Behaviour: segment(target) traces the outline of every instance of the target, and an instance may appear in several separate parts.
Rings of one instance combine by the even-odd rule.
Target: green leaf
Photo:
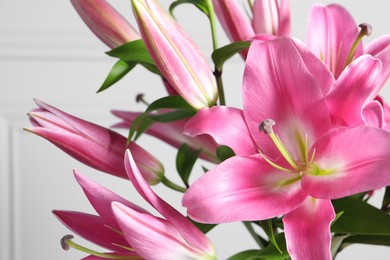
[[[107,54],[107,55],[118,58],[124,61],[132,63],[138,63],[151,65],[156,66],[146,47],[142,39],[138,40],[137,40],[129,42],[111,50],[105,53]]]
[[[201,11],[209,17],[210,16],[210,12],[209,1],[211,0],[177,0],[171,4],[169,8],[169,11],[172,16],[174,16],[173,13],[174,9],[178,6],[185,3],[193,4],[194,5]]]
[[[357,243],[366,244],[379,245],[390,246],[390,236],[388,235],[354,235],[349,237],[344,240],[345,243]]]
[[[193,167],[201,152],[201,149],[197,150],[194,150],[190,148],[187,144],[182,144],[178,150],[178,151],[176,159],[176,168],[181,178],[186,186],[187,187],[189,187],[189,182],[188,184],[189,177],[192,171]]]
[[[122,60],[118,60],[115,64],[110,71],[104,82],[97,92],[101,92],[105,90],[110,87],[121,79],[137,65],[137,63],[132,63],[130,62],[128,63]]]
[[[333,200],[332,202],[336,213],[337,212],[344,212],[342,216],[338,218],[338,219],[331,227],[331,231],[338,233],[354,234],[369,235],[390,235],[390,215],[362,201],[355,198],[348,197],[343,199]]]
[[[148,116],[148,114],[143,113],[136,117],[131,125],[129,132],[128,139],[128,141],[132,140],[134,136],[134,140],[137,140],[143,132],[145,132],[154,122],[154,120]]]
[[[336,259],[335,258],[340,249],[341,247],[342,249],[342,244],[345,238],[349,237],[349,235],[343,235],[341,236],[336,236],[332,238],[331,245],[331,251],[332,259]]]
[[[216,50],[212,53],[212,59],[218,71],[222,71],[222,68],[225,62],[233,56],[238,53],[246,49],[250,46],[250,42],[244,41],[242,42],[235,42],[227,45]]]
[[[382,204],[382,210],[388,210],[390,207],[390,186],[387,186],[385,192]]]
[[[218,225],[216,224],[209,224],[201,223],[197,222],[188,217],[188,219],[190,219],[190,220],[201,232],[205,234],[209,232],[211,230],[216,226]]]
[[[266,220],[260,221],[260,223],[263,229],[269,238],[270,241],[279,252],[281,255],[282,253],[282,252],[280,248],[277,243],[276,239],[275,238],[274,229],[272,219],[270,219]]]
[[[273,243],[270,243],[266,248],[262,249],[258,255],[259,259],[276,260],[283,260],[289,257],[289,255],[287,251],[285,238],[284,233],[280,233],[275,236],[275,241],[279,247],[279,248],[282,252],[282,253],[275,247]]]
[[[195,112],[197,111],[189,105],[181,96],[175,95],[177,96],[169,96],[161,98],[155,101],[149,105],[145,112],[148,113],[161,109],[176,109]]]
[[[260,259],[257,255],[260,251],[261,250],[247,250],[238,253],[228,258],[228,260],[249,260]]]
[[[224,145],[217,147],[216,153],[217,157],[221,162],[235,155],[234,151],[229,147]]]
[[[149,117],[156,121],[160,122],[164,122],[164,123],[176,121],[193,116],[195,113],[191,111],[181,110],[175,110],[175,111],[159,114],[149,114]]]

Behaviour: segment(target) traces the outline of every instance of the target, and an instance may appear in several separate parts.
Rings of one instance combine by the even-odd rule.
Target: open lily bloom
[[[294,259],[330,259],[330,224],[335,215],[330,200],[382,187],[390,184],[390,153],[388,149],[390,142],[390,133],[382,129],[361,125],[354,127],[335,127],[332,123],[332,114],[327,105],[325,94],[331,87],[333,77],[323,63],[314,58],[313,54],[292,40],[282,38],[271,42],[253,42],[250,48],[244,74],[243,89],[243,98],[244,110],[216,107],[199,111],[196,116],[187,123],[186,132],[191,135],[208,133],[233,149],[237,155],[225,161],[198,179],[184,195],[183,204],[187,208],[189,216],[195,220],[208,223],[217,223],[248,220],[262,220],[284,215],[283,219],[288,251]],[[298,225],[303,218],[307,226]]]
[[[70,237],[64,237],[63,244],[67,247],[73,247],[92,254],[87,259],[113,258],[120,259],[215,259],[214,247],[204,234],[200,231],[186,218],[154,193],[138,169],[132,156],[128,150],[126,155],[125,166],[130,178],[137,190],[145,199],[150,204],[166,218],[164,219],[154,216],[140,207],[126,200],[104,187],[91,181],[75,170],[75,176],[91,204],[99,215],[98,216],[74,211],[53,211],[64,225],[82,237],[98,245],[111,250],[109,253],[99,253],[79,246],[72,242]]]
[[[134,142],[127,144],[127,139],[123,136],[109,129],[81,119],[64,112],[50,105],[36,99],[34,100],[39,107],[30,112],[29,115],[33,127],[24,129],[46,139],[77,160],[91,167],[118,177],[124,178],[128,178],[123,163],[124,154],[126,149],[130,148],[133,152],[135,158],[145,178],[149,184],[156,184],[160,182],[164,174],[164,167],[155,157]]]
[[[372,28],[367,24],[360,24],[360,30],[351,14],[343,6],[336,4],[325,6],[317,4],[313,6],[310,12],[307,42],[308,46],[316,56],[325,62],[339,83],[335,85],[330,94],[332,101],[336,97],[342,97],[353,102],[346,102],[344,108],[340,110],[340,106],[336,106],[333,110],[338,110],[342,115],[338,115],[338,121],[349,121],[347,114],[354,114],[353,117],[357,117],[357,110],[361,115],[361,120],[363,120],[369,125],[380,126],[384,127],[387,116],[385,113],[384,102],[378,102],[375,98],[388,79],[390,71],[390,35],[386,35],[373,40],[365,47],[363,47],[362,38],[367,35],[370,35]],[[365,55],[369,55],[381,61],[380,69],[378,64],[374,65],[368,58],[361,58]],[[357,79],[357,75],[351,77],[351,73],[356,73],[361,75],[361,79],[355,82],[350,80],[352,78]],[[351,101],[356,98],[361,100],[359,102]],[[353,109],[344,109],[352,105]],[[330,107],[335,103],[331,101]]]

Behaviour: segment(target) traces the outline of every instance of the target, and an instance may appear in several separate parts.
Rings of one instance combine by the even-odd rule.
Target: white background
[[[77,162],[46,141],[22,130],[29,125],[26,113],[34,107],[33,98],[38,98],[80,117],[107,126],[117,121],[109,112],[110,109],[122,109],[143,110],[143,106],[135,104],[134,98],[137,93],[145,93],[148,100],[152,101],[165,94],[158,78],[138,68],[117,85],[103,93],[95,94],[115,60],[103,54],[108,50],[84,25],[68,1],[52,1],[48,0],[30,1],[0,0],[0,223],[0,260],[43,259],[80,259],[85,255],[74,250],[66,252],[61,249],[59,242],[62,236],[69,233],[51,213],[51,209],[63,209],[93,212],[85,197],[73,178],[72,169],[76,168],[94,180],[109,187],[130,200],[147,207],[128,182],[99,173]],[[373,25],[373,35],[366,42],[380,35],[389,33],[389,1],[346,1],[338,1],[349,9],[358,23],[367,22]],[[219,259],[224,259],[237,251],[256,247],[241,223],[219,225],[209,235],[216,246]],[[191,5],[179,6],[175,13],[180,22],[208,56],[212,52],[206,19]],[[228,105],[240,107],[241,74],[243,69],[243,61],[238,56],[227,63],[224,74]],[[175,180],[174,150],[152,138],[142,137],[140,143],[166,164],[166,175]],[[338,259],[389,259],[390,249],[378,246],[353,245],[340,254]],[[306,24],[309,8],[314,1],[291,0],[293,31],[296,38],[305,39]],[[155,189],[158,194],[184,212],[180,205],[180,196],[159,185]],[[133,23],[130,1],[116,1],[111,1]],[[221,46],[229,42],[220,29],[219,37]],[[390,91],[388,85],[381,94],[390,102]],[[77,242],[88,245],[83,239],[76,238]],[[165,8],[172,1],[161,1]],[[326,5],[331,1],[319,1]]]

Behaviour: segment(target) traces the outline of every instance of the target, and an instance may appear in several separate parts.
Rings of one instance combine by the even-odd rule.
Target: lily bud
[[[289,0],[281,0],[279,5],[279,0],[255,0],[253,7],[253,27],[257,35],[258,34],[267,34],[279,36],[290,36],[291,31],[290,12],[290,5]]]
[[[71,0],[71,2],[77,12],[84,22],[101,41],[111,48],[115,48],[128,42],[139,39],[140,37],[136,30],[105,0]]]
[[[150,185],[159,183],[164,173],[164,169],[161,163],[154,157],[141,147],[134,143],[127,144],[127,139],[123,136],[111,130],[73,116],[66,113],[41,101],[35,100],[39,107],[28,114],[33,127],[24,129],[46,139],[77,160],[89,166],[112,175],[123,178],[128,179],[123,163],[125,152],[128,148],[132,151],[134,158],[144,177]]]
[[[164,77],[180,96],[182,96],[195,110],[214,105],[218,97],[218,93],[216,83],[210,66],[196,45],[169,14],[161,8],[157,2],[153,0],[132,0],[133,8],[142,37],[151,56]]]

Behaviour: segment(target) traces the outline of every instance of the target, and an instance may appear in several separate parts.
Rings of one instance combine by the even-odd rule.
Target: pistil
[[[370,36],[372,32],[372,26],[367,23],[363,23],[358,26],[361,28],[361,29],[350,50],[347,57],[346,61],[344,65],[344,68],[349,65],[352,61],[354,57],[356,50],[357,47],[361,41],[364,37],[365,36]]]
[[[297,171],[299,167],[295,162],[292,156],[288,151],[287,149],[281,141],[279,137],[274,133],[273,129],[273,125],[275,125],[275,121],[271,119],[268,119],[264,121],[259,125],[259,131],[263,132],[269,136],[275,145],[282,155],[290,165],[292,167]]]
[[[92,250],[82,246],[72,241],[74,237],[73,235],[65,235],[61,240],[61,245],[63,249],[67,251],[71,248],[73,248],[82,252],[99,257],[107,259],[119,259],[134,260],[143,259],[139,256],[128,256],[111,254],[103,253]],[[130,249],[127,247],[121,247],[124,248]]]

